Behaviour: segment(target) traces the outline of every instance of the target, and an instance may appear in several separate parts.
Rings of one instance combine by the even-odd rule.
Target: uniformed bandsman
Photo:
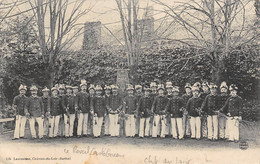
[[[167,94],[167,96],[166,96],[168,99],[169,101],[173,96],[173,87],[172,82],[168,81],[167,81],[165,86]],[[170,136],[172,134],[171,119],[170,117],[166,117],[166,121],[165,134],[166,136]]]
[[[152,109],[152,113],[154,113],[153,128],[152,133],[152,137],[157,137],[158,133],[157,129],[159,128],[159,123],[161,123],[161,129],[160,136],[161,138],[165,138],[165,133],[166,121],[166,116],[165,107],[168,101],[168,99],[164,94],[164,86],[163,84],[159,84],[158,87],[158,96],[156,96],[153,102]]]
[[[145,136],[148,137],[150,132],[150,117],[152,113],[151,110],[152,104],[153,102],[151,97],[150,96],[150,88],[144,88],[144,96],[141,97],[138,103],[137,109],[139,117],[140,117],[139,137],[142,138]]]
[[[104,135],[110,135],[109,130],[110,121],[109,120],[109,114],[107,114],[105,118],[103,119],[105,119],[104,128]],[[111,95],[111,87],[109,85],[105,85],[104,89],[105,91],[105,95],[104,96],[106,100],[106,103]]]
[[[103,125],[103,120],[106,114],[106,102],[105,98],[101,95],[103,90],[101,86],[99,85],[97,85],[95,89],[96,91],[96,95],[93,99],[91,103],[91,111],[93,115],[93,133],[94,137],[100,137],[101,133],[102,123]]]
[[[141,85],[135,85],[135,95],[137,99],[137,102],[139,102],[140,98],[143,96],[142,87]],[[135,121],[136,119],[135,124],[135,128],[136,128],[135,132],[135,136],[138,136],[139,134],[140,120],[139,114],[138,116],[137,114]]]
[[[39,139],[42,139],[44,134],[43,133],[43,126],[44,112],[43,103],[41,97],[37,96],[37,93],[38,89],[36,86],[32,86],[30,89],[32,95],[29,97],[25,107],[25,113],[27,117],[28,118],[29,118],[30,127],[32,138],[35,139],[36,137],[35,124],[35,120],[38,124],[38,135]]]
[[[232,97],[229,97],[225,103],[224,107],[220,110],[223,111],[227,111],[227,119],[229,130],[229,139],[227,140],[232,141],[239,142],[239,121],[243,120],[242,119],[241,115],[242,113],[242,98],[236,94],[238,89],[236,85],[232,84],[231,84],[229,88],[231,96]]]
[[[127,95],[124,99],[123,112],[124,110],[125,116],[125,135],[128,137],[134,137],[135,135],[135,117],[137,110],[138,100],[134,94],[134,90],[133,86],[129,84],[126,89],[128,94]]]
[[[179,96],[179,88],[180,87],[176,86],[174,87],[173,88],[173,96],[168,102],[165,108],[165,109],[170,115],[171,120],[172,134],[173,138],[175,139],[180,138],[178,139],[183,139],[184,134],[183,131],[182,120],[184,108],[184,103],[183,99]]]
[[[212,83],[209,85],[210,89],[210,93],[211,94],[207,95],[202,104],[202,111],[203,111],[205,116],[207,116],[207,121],[208,139],[211,140],[217,140],[218,138],[218,113],[220,109],[218,107],[219,100],[219,96],[217,94],[217,88],[218,88],[216,84]]]
[[[59,123],[59,127],[58,136],[62,137],[65,136],[65,127],[64,116],[65,112],[64,114],[65,110],[66,112],[65,105],[62,105],[61,108],[61,117]],[[58,97],[59,96],[61,100],[61,104],[65,104],[66,95],[66,91],[65,84],[59,84],[61,85],[56,84],[55,87],[58,88],[59,93]]]
[[[44,116],[45,114],[44,121],[43,125],[44,127],[44,137],[47,137],[48,135],[49,128],[49,124],[50,108],[50,101],[49,90],[46,86],[42,91],[43,94],[42,99],[44,111]]]
[[[188,114],[191,118],[190,117],[191,134],[191,138],[193,138],[200,139],[201,137],[201,111],[201,106],[203,101],[199,96],[199,87],[195,86],[192,86],[192,91],[193,97],[188,100],[186,110],[187,108]]]
[[[111,136],[119,136],[120,126],[119,118],[119,114],[121,114],[122,110],[122,98],[118,93],[118,89],[119,89],[117,85],[111,85],[112,93],[112,95],[111,95],[106,103],[107,105],[106,104],[109,113],[110,127],[109,131]]]
[[[24,111],[26,102],[28,98],[25,94],[27,90],[27,87],[24,85],[20,85],[19,90],[19,95],[15,96],[13,102],[13,108],[15,111],[15,125],[14,136],[13,140],[19,139],[20,138],[24,138],[24,133],[25,129],[26,119]]]
[[[89,114],[88,119],[88,123],[87,134],[89,135],[93,135],[93,115]],[[95,96],[96,92],[95,94],[95,88],[94,84],[90,84],[89,88],[88,88],[90,99],[90,103],[92,101]]]
[[[183,127],[184,137],[189,137],[191,135],[190,128],[190,119],[188,119],[186,114],[184,112],[183,119]],[[186,83],[185,86],[185,94],[182,95],[182,99],[183,99],[185,106],[184,105],[185,109],[188,101],[192,96],[191,88],[191,84],[190,83]]]
[[[49,137],[52,138],[54,137],[55,138],[57,137],[59,129],[59,125],[60,119],[62,115],[62,103],[61,99],[58,95],[58,89],[57,87],[53,87],[52,89],[51,87],[52,95],[50,99],[50,113],[49,122],[50,126],[49,131]]]
[[[226,117],[220,115],[219,120],[219,138],[222,139],[228,139],[228,125],[226,119]],[[228,87],[225,81],[221,83],[220,88],[220,92],[219,109],[221,109],[223,107],[226,101],[229,97],[228,91]],[[227,111],[221,111],[222,113],[226,115],[227,113]]]
[[[72,137],[73,135],[73,131],[75,116],[75,112],[77,111],[77,107],[75,103],[75,96],[73,95],[72,88],[71,86],[67,85],[66,88],[66,94],[65,101],[63,105],[64,110],[65,109],[64,115],[65,131],[65,137]]]
[[[86,80],[81,80],[81,85],[80,83],[81,90],[78,95],[78,108],[79,106],[78,113],[78,120],[77,135],[79,138],[82,134],[85,136],[87,136],[88,120],[90,109],[90,96],[88,92],[87,94],[87,85]]]
[[[153,102],[155,98],[158,94],[157,90],[157,86],[156,82],[151,82],[150,85],[151,92],[150,95],[152,99]],[[150,128],[149,135],[152,135],[154,118],[152,115],[150,118],[150,126],[149,130]],[[157,133],[158,135],[161,131],[160,121],[158,126]]]
[[[203,81],[205,82],[202,82],[202,94],[201,92],[200,96],[204,102],[204,99],[205,101],[206,96],[210,94],[209,87],[209,85],[207,81]],[[207,136],[207,116],[203,114],[201,117],[202,126],[201,127],[202,133],[202,137],[206,138]]]
[[[74,136],[81,137],[77,135],[78,120],[78,118],[80,113],[77,107],[77,110],[75,112],[75,117],[73,131],[73,136]],[[78,86],[74,86],[72,87],[73,93],[74,98],[75,96],[75,106],[77,106],[78,108],[79,104],[79,88]]]

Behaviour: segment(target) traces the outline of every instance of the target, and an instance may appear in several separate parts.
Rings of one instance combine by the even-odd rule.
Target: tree
[[[49,79],[48,86],[52,87],[54,82],[56,69],[55,65],[58,64],[60,58],[62,53],[59,52],[66,50],[69,46],[77,37],[81,32],[81,28],[77,30],[74,29],[78,26],[77,22],[81,17],[88,13],[89,9],[82,10],[82,6],[84,6],[86,0],[79,0],[71,2],[68,0],[28,0],[34,15],[35,20],[37,24],[37,28],[35,30],[38,39],[37,40],[40,46],[41,54],[43,58],[44,63],[48,64],[46,71],[47,76],[44,78]],[[74,30],[74,33],[71,31]]]
[[[212,66],[212,80],[219,83],[223,80],[222,74],[224,70],[223,59],[230,54],[230,52],[233,48],[247,44],[247,43],[255,41],[260,34],[254,35],[255,26],[246,23],[247,19],[246,14],[246,7],[250,4],[250,0],[245,1],[239,0],[235,1],[231,0],[189,0],[186,2],[178,2],[176,6],[171,6],[164,2],[160,0],[151,0],[161,6],[165,7],[164,12],[171,16],[184,30],[183,33],[187,33],[187,38],[181,40],[185,42],[192,46],[205,49],[208,52],[207,55],[211,60]]]

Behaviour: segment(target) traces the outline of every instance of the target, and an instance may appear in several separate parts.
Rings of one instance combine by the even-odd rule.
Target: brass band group
[[[101,87],[100,85],[87,84],[86,80],[81,80],[80,86],[71,86],[62,84],[58,84],[49,89],[45,87],[42,91],[43,96],[38,96],[38,89],[35,85],[30,87],[31,97],[26,97],[27,88],[24,84],[19,87],[20,94],[15,97],[13,103],[13,107],[16,112],[16,119],[14,135],[14,139],[24,138],[26,120],[29,120],[31,134],[33,139],[64,137],[66,138],[75,136],[80,137],[102,137],[106,136],[117,137],[121,136],[142,138],[147,137],[160,138],[171,137],[174,139],[181,139],[190,138],[198,140],[204,138],[214,141],[220,139],[237,142],[239,141],[239,122],[241,119],[242,99],[237,94],[238,87],[233,84],[229,86],[223,81],[219,87],[215,83],[201,82],[197,82],[194,84],[186,83],[184,87],[185,93],[181,96],[179,87],[174,85],[169,81],[164,84],[158,84],[152,81],[149,86],[133,85],[130,84],[126,85],[126,94],[120,94],[118,85],[113,85]],[[37,132],[35,127],[36,121],[38,125]]]

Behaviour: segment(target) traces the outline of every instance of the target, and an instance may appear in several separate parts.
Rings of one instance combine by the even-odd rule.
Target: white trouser
[[[191,134],[190,129],[190,120],[187,115],[184,115],[183,118],[183,131],[185,135],[190,136],[190,132]]]
[[[206,116],[202,116],[201,119],[201,129],[202,137],[208,137],[207,131],[208,133],[207,126],[207,117]]]
[[[104,122],[105,120],[104,125],[104,133],[105,135],[109,135],[109,127],[110,123],[109,119],[109,115],[106,115],[104,119],[105,119]]]
[[[140,117],[138,117],[140,116],[136,117],[135,122],[135,134],[137,134],[138,136],[139,132],[140,122]]]
[[[58,132],[58,136],[64,136],[65,134],[65,127],[64,118],[63,120],[62,115],[60,118]],[[63,115],[64,117],[64,114]]]
[[[144,135],[147,136],[149,136],[150,128],[150,117],[146,118],[140,118],[140,122],[139,133],[139,137],[144,137]]]
[[[83,135],[87,135],[88,123],[88,113],[79,113],[78,115],[78,119],[77,134],[78,136],[82,135],[82,131],[83,133]]]
[[[236,116],[234,117],[228,117],[227,122],[228,122],[229,130],[229,139],[230,141],[239,140],[239,123],[238,118],[240,117]]]
[[[48,118],[44,118],[43,122],[44,120],[43,124],[44,130],[44,136],[47,136],[49,131],[49,119]]]
[[[15,127],[14,134],[14,138],[24,137],[24,135],[26,120],[27,120],[25,116],[17,115],[16,118]]]
[[[119,136],[120,123],[119,125],[118,122],[119,124],[119,119],[118,114],[109,114],[110,125],[109,128],[110,128],[109,131],[111,136]]]
[[[74,126],[75,114],[69,114],[69,117],[65,114],[64,113],[64,117],[65,131],[65,136],[68,137],[70,136],[71,138],[73,135],[73,130]],[[69,119],[69,123],[68,124],[68,119]]]
[[[49,129],[49,137],[57,137],[59,129],[59,124],[61,115],[56,115],[58,116],[51,116],[49,119],[50,128]]]
[[[134,137],[135,133],[135,121],[134,114],[129,114],[127,118],[125,120],[125,135],[127,136]]]
[[[200,139],[201,137],[201,121],[200,117],[191,117],[190,121],[191,133],[191,138],[195,138]]]
[[[93,120],[93,134],[96,138],[97,137],[101,135],[101,130],[103,122],[103,118],[105,117],[94,117]]]
[[[225,127],[226,125],[225,130],[225,139],[228,139],[229,137],[229,123],[228,118],[226,118],[226,122]]]
[[[177,139],[177,138],[179,134],[179,139],[182,139],[184,135],[183,133],[182,118],[171,118],[171,122],[172,132],[173,138]],[[177,123],[177,127],[176,125]]]
[[[219,117],[219,121],[218,119],[219,125],[219,138],[224,139],[225,137],[226,119],[225,117]]]
[[[218,139],[218,115],[211,115],[213,116],[208,116],[207,119],[208,135],[208,139]]]
[[[157,137],[158,133],[158,128],[160,128],[160,122],[161,124],[161,132],[159,132],[161,138],[164,138],[165,136],[165,132],[167,120],[165,116],[166,115],[155,115],[154,118],[153,124],[152,137]]]
[[[39,138],[42,138],[43,136],[43,129],[44,131],[43,126],[43,121],[42,117],[32,117],[29,119],[31,134],[33,138],[36,138],[35,122],[35,120],[38,124],[38,134]]]

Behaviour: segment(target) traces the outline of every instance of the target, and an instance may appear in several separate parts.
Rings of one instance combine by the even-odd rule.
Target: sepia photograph
[[[260,0],[0,0],[0,164],[203,164],[260,164]]]

